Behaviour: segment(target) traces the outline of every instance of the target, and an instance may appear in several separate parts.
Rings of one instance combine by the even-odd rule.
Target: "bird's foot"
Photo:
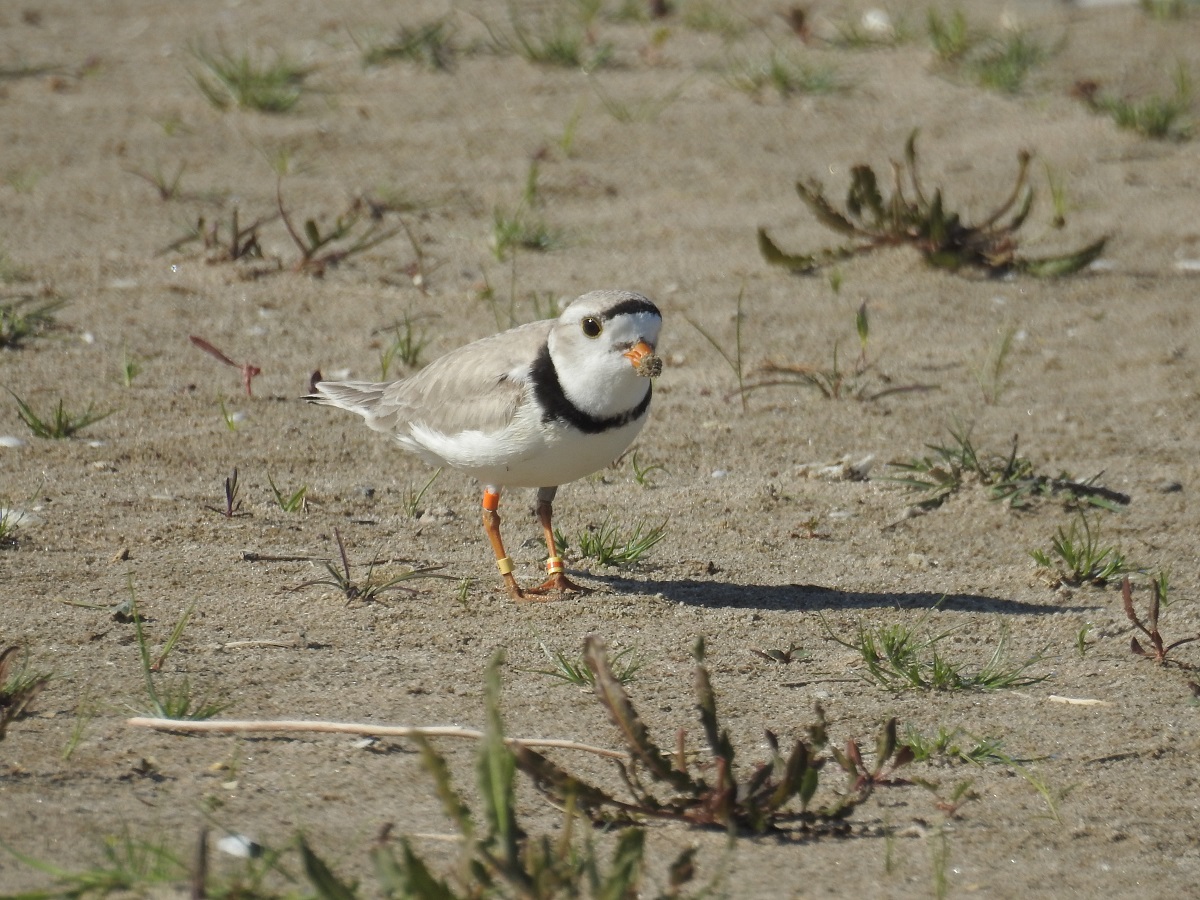
[[[561,571],[553,573],[542,585],[527,589],[523,592],[526,600],[533,601],[555,599],[545,595],[556,594],[575,593],[584,594],[593,593],[592,589],[577,584],[569,579]]]

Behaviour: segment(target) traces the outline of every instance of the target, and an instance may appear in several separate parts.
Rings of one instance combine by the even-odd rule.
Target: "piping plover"
[[[646,423],[652,392],[652,380],[663,366],[655,352],[662,316],[650,299],[633,292],[604,290],[587,293],[570,303],[558,318],[535,322],[473,342],[442,357],[407,379],[388,383],[318,382],[308,400],[361,414],[370,428],[387,434],[429,464],[457,469],[484,483],[482,522],[509,594],[515,601],[556,592],[585,590],[565,577],[552,530],[552,503],[559,485],[587,476],[612,462],[628,448]],[[501,539],[497,509],[503,487],[537,487],[537,514],[548,547],[546,582],[525,592],[518,586]]]

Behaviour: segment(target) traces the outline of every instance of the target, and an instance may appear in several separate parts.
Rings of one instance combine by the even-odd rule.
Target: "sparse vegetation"
[[[666,520],[658,525],[650,525],[645,520],[638,521],[630,531],[607,519],[599,525],[588,527],[578,533],[577,542],[580,557],[587,559],[595,559],[600,566],[631,567],[637,565],[648,552],[666,536]],[[562,553],[568,544],[560,534],[556,534],[556,544]]]
[[[492,236],[492,248],[497,260],[504,261],[517,249],[521,249],[545,252],[555,247],[560,241],[559,235],[551,229],[543,217],[532,211],[529,206],[522,204],[511,210],[497,206],[493,211]]]
[[[927,33],[934,51],[943,67],[953,71],[965,70],[983,87],[1009,94],[1016,94],[1021,90],[1030,72],[1048,58],[1054,50],[1035,39],[1028,31],[1010,28],[1000,35],[971,26],[960,9],[953,10],[946,18],[932,8],[927,15]]]
[[[134,357],[130,355],[127,349],[122,350],[120,369],[121,381],[126,388],[131,387],[137,376],[141,373],[142,365],[140,361]]]
[[[152,170],[144,169],[126,169],[128,173],[150,184],[156,191],[161,201],[165,202],[180,198],[182,178],[187,166],[181,161],[175,168],[174,174],[168,174],[161,164],[156,164]]]
[[[418,490],[410,483],[407,488],[403,501],[403,507],[409,518],[415,519],[419,517],[423,511],[422,504],[423,497],[442,472],[442,468],[438,467]]]
[[[218,397],[218,406],[223,422],[227,431],[232,432],[238,431],[239,425],[246,417],[245,412],[232,410],[223,397]]]
[[[1098,484],[1099,474],[1082,482],[1063,472],[1057,478],[1037,473],[1032,462],[1018,453],[1018,436],[1014,435],[1009,455],[1001,456],[977,449],[971,440],[971,428],[958,423],[949,428],[950,442],[943,444],[926,444],[933,456],[915,457],[906,462],[892,462],[887,465],[902,474],[884,479],[924,494],[916,505],[924,509],[936,509],[969,483],[977,483],[988,487],[990,500],[1007,502],[1012,509],[1025,509],[1040,498],[1059,497],[1070,507],[1081,508],[1093,507],[1114,510],[1130,502],[1129,496]]]
[[[1085,623],[1076,634],[1075,645],[1077,655],[1082,659],[1086,657],[1087,651],[1090,645],[1088,639],[1095,626],[1091,623]]]
[[[5,506],[0,506],[0,549],[15,546],[17,541],[15,534],[17,528],[24,516],[22,511]]]
[[[654,486],[653,474],[657,472],[664,474],[669,474],[664,466],[658,463],[648,462],[643,465],[639,460],[639,451],[634,450],[630,457],[630,461],[633,472],[635,482],[642,487],[650,487]]]
[[[108,418],[114,411],[94,412],[94,405],[90,404],[84,412],[77,414],[68,412],[65,408],[63,399],[59,399],[53,413],[44,417],[35,412],[30,404],[10,390],[9,392],[17,402],[18,415],[34,436],[45,439],[69,439],[91,425]]]
[[[830,365],[826,367],[767,361],[762,367],[763,377],[759,380],[744,384],[741,389],[743,395],[765,388],[787,386],[797,386],[815,389],[827,400],[851,399],[870,402],[894,394],[930,390],[933,386],[920,384],[894,385],[882,376],[874,377],[874,364],[868,355],[869,339],[869,319],[867,302],[863,301],[855,312],[855,328],[859,345],[859,351],[852,365],[844,367],[840,340],[834,340]]]
[[[1051,584],[1074,586],[1087,585],[1104,586],[1115,577],[1134,570],[1125,557],[1114,545],[1106,545],[1101,541],[1099,520],[1080,513],[1067,528],[1059,527],[1052,541],[1050,551],[1034,550],[1029,553],[1036,563],[1050,574]]]
[[[29,663],[29,651],[16,646],[9,646],[0,651],[0,741],[4,740],[9,724],[21,718],[27,709],[52,678],[51,673],[31,670]]]
[[[55,314],[66,302],[62,300],[44,300],[33,297],[22,297],[15,300],[0,303],[0,349],[18,349],[29,339],[41,336],[54,329],[57,324]]]
[[[1032,209],[1035,193],[1027,178],[1031,154],[1021,151],[1017,177],[1010,195],[977,225],[967,224],[959,214],[946,210],[940,186],[927,196],[918,172],[915,129],[906,143],[904,165],[893,164],[894,182],[891,197],[882,196],[874,171],[867,165],[853,165],[844,213],[830,204],[818,182],[796,182],[799,196],[824,226],[854,239],[854,243],[809,254],[791,254],[779,249],[763,227],[758,230],[759,249],[768,263],[805,273],[826,265],[886,247],[905,245],[914,246],[931,266],[948,269],[977,268],[993,274],[1016,272],[1039,277],[1067,276],[1083,269],[1103,253],[1106,237],[1073,252],[1050,257],[1030,258],[1019,256],[1017,234]]]
[[[1013,31],[1000,38],[986,42],[983,52],[976,59],[967,59],[966,64],[979,84],[986,88],[1008,94],[1016,94],[1021,90],[1031,71],[1047,59],[1052,51],[1023,31]]]
[[[270,52],[265,58],[256,56],[249,51],[235,52],[222,47],[215,52],[197,44],[192,52],[201,69],[192,72],[192,77],[197,86],[214,107],[224,110],[232,106],[270,113],[282,113],[290,111],[301,98],[305,80],[311,72],[310,68],[295,63],[282,54]]]
[[[694,31],[718,35],[727,43],[731,42],[744,35],[750,26],[750,21],[744,15],[740,15],[728,4],[719,0],[681,0],[680,7],[681,21],[685,27]]]
[[[978,766],[986,764],[1010,764],[1013,760],[1002,751],[1002,740],[994,738],[977,738],[964,732],[960,728],[948,729],[940,726],[935,734],[927,736],[910,727],[900,738],[900,743],[912,750],[914,762],[923,763],[942,761],[949,763],[966,763]]]
[[[596,40],[591,26],[599,7],[591,3],[582,3],[575,6],[573,17],[570,5],[543,9],[533,12],[518,12],[515,5],[509,4],[508,29],[494,28],[485,22],[496,52],[517,55],[535,65],[576,69],[591,72],[604,66],[610,62],[613,52],[611,44]]]
[[[420,363],[420,355],[430,341],[428,334],[417,327],[417,318],[406,312],[401,321],[381,329],[375,333],[390,333],[391,339],[380,352],[380,381],[386,381],[393,362],[398,360],[407,368],[417,368]]]
[[[219,513],[229,519],[242,515],[248,514],[241,512],[242,501],[240,497],[240,486],[238,470],[235,466],[223,482],[224,505],[220,507],[208,505],[206,508]]]
[[[348,602],[359,601],[366,603],[381,602],[383,593],[398,590],[415,593],[413,588],[406,586],[407,582],[421,579],[436,578],[455,580],[452,576],[437,574],[441,566],[430,566],[415,568],[389,578],[375,579],[376,560],[368,564],[365,578],[359,581],[353,579],[347,553],[339,529],[334,527],[334,535],[339,555],[340,567],[331,561],[324,564],[328,577],[308,580],[288,590],[296,591],[315,586],[327,586],[335,588],[343,594]]]
[[[1102,93],[1099,84],[1089,81],[1081,82],[1075,86],[1075,92],[1092,110],[1109,116],[1119,128],[1132,131],[1152,139],[1163,140],[1182,140],[1191,136],[1192,124],[1188,117],[1194,100],[1190,76],[1183,64],[1178,64],[1173,78],[1174,86],[1172,94],[1133,98]]]
[[[619,99],[604,89],[599,79],[591,79],[590,85],[606,113],[617,122],[625,124],[656,121],[666,109],[672,105],[681,95],[683,88],[682,84],[666,90],[660,94],[639,93],[629,100]],[[559,142],[565,155],[570,156],[570,148],[573,144],[574,130],[578,124],[578,119],[568,123],[569,127]]]
[[[975,671],[968,671],[953,662],[940,651],[939,645],[952,632],[920,633],[932,610],[921,617],[915,625],[895,624],[870,627],[861,623],[853,640],[838,638],[826,624],[826,637],[859,654],[865,667],[858,676],[891,692],[912,689],[928,691],[971,690],[999,690],[1025,686],[1045,680],[1049,675],[1030,675],[1026,672],[1044,659],[1044,652],[1014,663],[1007,658],[1008,631],[1004,627],[987,662]]]
[[[935,9],[931,8],[927,13],[927,32],[935,54],[942,63],[952,65],[960,63],[963,59],[979,42],[982,36],[969,26],[965,15],[961,9],[954,9],[946,19]]]
[[[551,651],[544,642],[539,641],[540,648],[553,668],[529,670],[535,674],[539,674],[558,679],[567,684],[583,688],[592,688],[595,684],[595,675],[582,657],[571,658],[561,650]],[[636,674],[645,661],[637,655],[633,647],[627,647],[611,656],[609,660],[613,675],[620,684],[627,685],[636,680]]]
[[[414,27],[402,26],[392,38],[368,43],[364,46],[360,43],[361,55],[364,66],[379,66],[395,61],[411,62],[435,71],[449,72],[453,69],[458,50],[454,43],[455,29],[450,17],[443,17]]]
[[[129,607],[134,629],[146,694],[150,705],[150,713],[157,718],[184,720],[202,720],[211,718],[229,707],[227,702],[195,696],[188,676],[166,682],[159,677],[164,664],[182,636],[194,609],[190,606],[177,621],[161,651],[153,659],[134,591],[132,575],[129,579],[130,602]]]
[[[685,318],[719,354],[733,373],[737,383],[737,393],[744,413],[747,409],[748,402],[743,357],[742,331],[744,320],[743,309],[744,285],[739,289],[734,316],[734,337],[732,353],[727,347],[726,343],[720,341],[696,321],[685,313]]]
[[[757,94],[766,89],[774,90],[782,99],[799,94],[825,94],[843,90],[845,86],[833,68],[826,66],[816,66],[795,55],[775,48],[764,58],[756,60],[740,58],[730,63],[727,69],[726,79],[733,87],[746,93]]]
[[[170,850],[164,840],[151,841],[134,837],[125,827],[118,835],[105,838],[100,846],[100,860],[90,867],[75,871],[70,871],[19,852],[6,843],[0,842],[0,846],[22,863],[53,878],[53,887],[35,896],[68,900],[86,897],[103,897],[136,891],[152,892],[170,885],[181,886],[189,881],[188,866],[180,856]]]
[[[973,372],[986,404],[993,405],[998,403],[1002,395],[1009,385],[1004,376],[1007,363],[1013,347],[1013,342],[1017,334],[1017,328],[1007,327],[988,349],[984,360]]]
[[[296,490],[290,493],[277,487],[269,473],[268,474],[268,482],[277,505],[284,512],[293,513],[306,511],[307,505],[306,497],[307,491],[307,485],[302,485]]]
[[[1161,21],[1171,21],[1181,19],[1194,12],[1200,10],[1200,4],[1195,0],[1140,0],[1140,6],[1151,18]]]
[[[858,50],[896,46],[910,40],[910,32],[907,20],[902,16],[895,18],[882,8],[877,7],[866,10],[857,18],[842,18],[835,22],[836,34],[831,40],[832,45],[839,47]]]

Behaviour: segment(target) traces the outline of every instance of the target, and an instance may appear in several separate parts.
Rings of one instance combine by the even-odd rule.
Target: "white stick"
[[[1088,706],[1111,705],[1110,701],[1088,698],[1075,698],[1056,695],[1049,695],[1047,699],[1052,702],[1057,702],[1072,705]]]
[[[483,731],[455,726],[440,726],[420,727],[375,725],[304,720],[180,720],[144,717],[127,719],[127,724],[137,727],[147,727],[160,730],[212,733],[285,732],[311,732],[351,734],[384,737],[408,737],[415,736],[464,738],[478,740],[484,737]],[[505,743],[512,745],[575,750],[624,761],[629,759],[627,753],[559,739],[506,738]]]

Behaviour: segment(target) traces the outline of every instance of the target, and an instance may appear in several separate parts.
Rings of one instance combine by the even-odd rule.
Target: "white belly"
[[[431,463],[445,465],[469,475],[484,483],[504,487],[545,487],[561,485],[587,476],[607,466],[629,447],[640,432],[648,415],[621,427],[596,434],[584,434],[572,428],[556,423],[542,423],[533,417],[519,415],[504,431],[494,433],[467,432],[448,437],[416,426],[408,436],[399,438],[401,443]]]

